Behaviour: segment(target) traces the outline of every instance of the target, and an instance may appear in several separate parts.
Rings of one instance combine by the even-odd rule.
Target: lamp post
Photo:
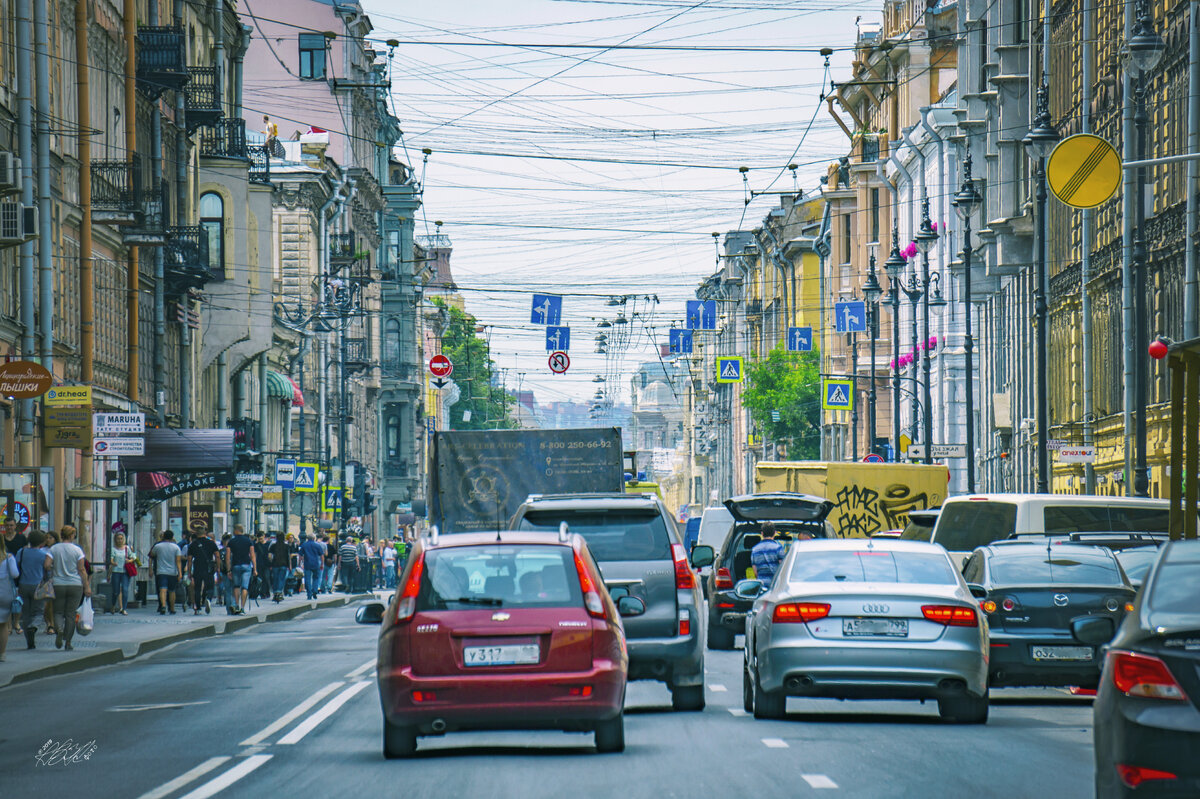
[[[878,304],[883,291],[877,277],[876,266],[876,254],[872,252],[869,258],[869,270],[867,278],[862,288],[866,300],[868,331],[870,338],[870,373],[868,393],[868,453],[874,453],[877,434],[877,398],[876,375],[876,347],[878,335]]]
[[[892,361],[893,375],[892,381],[893,443],[893,460],[898,460],[900,455],[900,388],[899,365],[899,337],[898,333],[900,298],[900,275],[906,263],[898,248],[898,221],[894,220],[892,238],[892,250],[885,262],[884,267],[889,279],[889,291],[887,299],[891,306],[892,326],[891,336],[893,357]]]
[[[919,437],[918,432],[917,387],[919,383],[918,372],[918,362],[920,358],[918,323],[920,301],[924,293],[914,264],[913,270],[906,281],[900,281],[899,285],[900,289],[909,300],[911,307],[911,340],[913,364],[913,370],[912,379],[914,384],[912,410],[911,432],[910,437],[913,442],[917,441]],[[926,416],[930,408],[926,402]]]
[[[974,370],[973,357],[971,273],[972,269],[971,213],[983,200],[972,182],[972,160],[969,148],[964,163],[964,176],[960,189],[954,196],[952,203],[963,222],[964,240],[962,253],[964,265],[964,279],[963,283],[965,319],[964,345],[965,355],[966,451],[967,459],[967,491],[972,494],[975,490],[975,428],[974,405]]]
[[[1046,179],[1046,159],[1060,138],[1053,124],[1049,108],[1049,88],[1044,74],[1041,84],[1037,90],[1037,101],[1034,125],[1024,138],[1023,143],[1036,164],[1036,209],[1035,213],[1036,235],[1035,308],[1036,330],[1035,348],[1037,379],[1036,408],[1036,421],[1039,438],[1037,453],[1037,493],[1050,492],[1048,443],[1049,433],[1048,360],[1047,338],[1048,334],[1048,309],[1046,291],[1047,184]]]
[[[932,415],[931,392],[931,362],[928,351],[930,335],[929,330],[930,304],[930,279],[929,252],[938,240],[938,233],[933,229],[929,214],[929,200],[926,192],[922,200],[922,218],[915,240],[922,257],[923,277],[923,339],[926,347],[922,365],[924,381],[923,392],[923,403],[926,410],[924,418],[923,434],[925,449],[924,463],[932,464]]]
[[[1129,68],[1138,76],[1134,95],[1137,159],[1143,162],[1146,158],[1149,117],[1145,100],[1149,73],[1160,61],[1166,46],[1154,28],[1148,0],[1138,0],[1133,31],[1128,44]],[[1146,301],[1146,272],[1149,267],[1145,233],[1145,202],[1146,168],[1140,165],[1136,171],[1136,188],[1134,234],[1132,249],[1134,280],[1134,340],[1148,333]],[[1149,362],[1145,348],[1136,345],[1133,349],[1134,364],[1135,426],[1135,458],[1133,480],[1134,496],[1149,497],[1149,470],[1147,460],[1147,419]]]

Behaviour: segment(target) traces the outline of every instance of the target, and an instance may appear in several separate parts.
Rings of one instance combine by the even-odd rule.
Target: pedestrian
[[[283,600],[290,559],[290,550],[286,542],[284,534],[281,532],[276,534],[275,540],[268,550],[268,559],[273,595],[273,600],[277,603]]]
[[[337,538],[336,534],[332,533],[326,537],[325,546],[324,564],[322,582],[322,588],[324,593],[332,593],[338,554]]]
[[[309,532],[304,543],[300,546],[300,553],[304,571],[304,581],[307,600],[313,600],[317,599],[318,584],[324,553],[322,545],[316,539],[315,532]]]
[[[349,535],[346,535],[339,550],[341,577],[344,593],[355,593],[355,586],[359,564],[358,549]]]
[[[162,533],[160,539],[151,549],[149,555],[154,574],[159,603],[157,612],[161,615],[176,615],[175,603],[182,567],[182,556],[180,548],[174,541],[174,532],[169,529]]]
[[[18,597],[17,584],[19,573],[16,558],[8,552],[6,539],[0,539],[0,663],[6,659],[6,649],[10,631],[9,621],[12,614],[13,604]]]
[[[179,584],[177,592],[180,604],[185,606],[193,606],[194,602],[192,594],[193,590],[186,567],[189,549],[192,538],[191,530],[184,530],[181,535],[181,539],[178,543],[181,557],[181,572],[179,576]]]
[[[109,613],[119,613],[126,616],[127,591],[131,576],[129,566],[133,567],[132,572],[136,575],[136,559],[132,549],[127,545],[125,535],[119,532],[114,535],[110,549],[109,564],[110,598]]]
[[[27,545],[27,539],[25,535],[18,531],[16,520],[9,518],[4,521],[3,537],[6,550],[11,554],[17,553]],[[20,634],[22,630],[20,619],[13,617],[4,624],[15,633]]]
[[[358,557],[358,573],[356,583],[356,593],[365,591],[370,579],[370,564],[371,552],[369,541],[365,538],[356,538],[356,545]]]
[[[55,634],[57,632],[54,621],[54,604],[52,600],[43,601],[43,616],[44,626],[46,634]],[[43,546],[49,556],[49,550],[60,541],[56,533],[52,531],[45,531],[46,539]],[[47,565],[45,569],[49,570],[51,566]]]
[[[405,538],[401,537],[396,540],[394,547],[397,558],[397,575],[403,572],[407,562],[407,544]]]
[[[232,584],[229,571],[227,552],[229,543],[232,538],[232,534],[226,533],[222,537],[219,552],[219,576],[218,585],[220,596],[220,603],[226,607],[227,613],[232,613],[233,602],[232,591]]]
[[[233,592],[233,615],[242,615],[248,602],[250,579],[257,570],[255,554],[252,542],[245,533],[243,525],[238,524],[234,526],[234,533],[226,550],[226,554]]]
[[[380,548],[384,574],[384,587],[387,589],[394,589],[396,582],[396,551],[394,546],[388,546],[381,542]]]
[[[202,606],[206,614],[211,614],[211,601],[209,597],[214,587],[214,578],[217,569],[218,549],[216,544],[209,536],[209,532],[205,526],[195,531],[188,553],[187,567],[193,588],[193,615],[199,615]]]
[[[75,544],[76,529],[68,524],[60,530],[60,542],[51,547],[49,552],[51,564],[54,595],[53,605],[56,624],[56,648],[73,649],[72,642],[76,625],[76,612],[83,597],[91,597],[91,588],[85,566],[86,558],[82,549]]]
[[[44,606],[48,603],[43,599],[35,599],[37,588],[47,577],[51,562],[45,534],[35,529],[28,537],[28,545],[19,551],[16,556],[19,573],[18,592],[23,604],[20,622],[27,642],[27,649],[35,649],[36,619],[44,616]]]
[[[751,562],[755,572],[755,577],[766,586],[770,585],[781,562],[785,553],[783,546],[775,540],[776,530],[774,523],[769,521],[763,523],[760,529],[762,540],[751,549]]]
[[[265,531],[261,530],[257,533],[254,545],[256,563],[261,567],[257,571],[253,583],[254,597],[259,600],[268,598],[270,590],[269,581],[269,572],[266,564],[269,564],[268,549]]]

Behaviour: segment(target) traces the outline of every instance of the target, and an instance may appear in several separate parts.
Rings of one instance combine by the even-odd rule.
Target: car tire
[[[733,650],[735,646],[736,633],[719,626],[710,620],[707,633],[707,648],[715,650]]]
[[[397,759],[410,757],[415,753],[417,746],[416,728],[411,725],[401,725],[393,724],[385,719],[384,723],[383,746],[383,754],[386,759]]]
[[[705,703],[704,684],[688,686],[671,686],[672,706],[677,711],[700,711],[704,709]]]
[[[786,716],[786,695],[782,690],[774,691],[768,691],[762,688],[761,684],[755,677],[753,710],[754,718],[762,720],[783,720]]]
[[[753,713],[754,709],[754,691],[748,667],[744,663],[743,670],[743,709],[748,713]]]
[[[938,707],[940,716],[950,722],[964,724],[985,724],[988,718],[989,706],[989,695],[987,691],[982,695],[978,697],[968,693],[938,699]]]
[[[598,752],[605,753],[623,752],[625,747],[623,717],[623,712],[613,718],[597,723],[594,732],[595,745]]]

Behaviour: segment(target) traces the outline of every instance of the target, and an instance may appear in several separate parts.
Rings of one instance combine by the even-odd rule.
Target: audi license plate
[[[463,651],[464,663],[467,667],[476,666],[517,665],[537,664],[540,659],[540,646],[536,643],[529,644],[517,644],[482,646],[466,646]]]
[[[874,618],[844,618],[843,623],[843,635],[848,636],[871,636],[906,637],[908,633],[908,619]]]
[[[1035,660],[1076,661],[1093,661],[1093,651],[1091,647],[1077,646],[1031,646],[1031,656]]]

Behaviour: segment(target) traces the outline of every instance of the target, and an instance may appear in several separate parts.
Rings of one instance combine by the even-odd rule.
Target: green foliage
[[[749,409],[758,431],[769,439],[777,441],[788,440],[788,458],[794,460],[814,460],[820,458],[820,387],[819,356],[817,352],[792,352],[779,348],[771,351],[765,360],[750,361],[746,369],[746,386],[742,395],[743,405]],[[772,410],[779,411],[779,422],[773,421]]]
[[[509,417],[509,408],[514,405],[514,399],[500,387],[493,385],[495,365],[490,356],[490,348],[485,340],[476,335],[477,319],[456,307],[446,304],[442,298],[434,297],[432,303],[446,312],[447,322],[441,338],[441,352],[449,358],[454,366],[452,378],[461,390],[460,399],[450,408],[451,428],[457,430],[475,430],[516,427],[516,422]],[[468,410],[472,413],[470,421],[464,422],[461,415]]]

